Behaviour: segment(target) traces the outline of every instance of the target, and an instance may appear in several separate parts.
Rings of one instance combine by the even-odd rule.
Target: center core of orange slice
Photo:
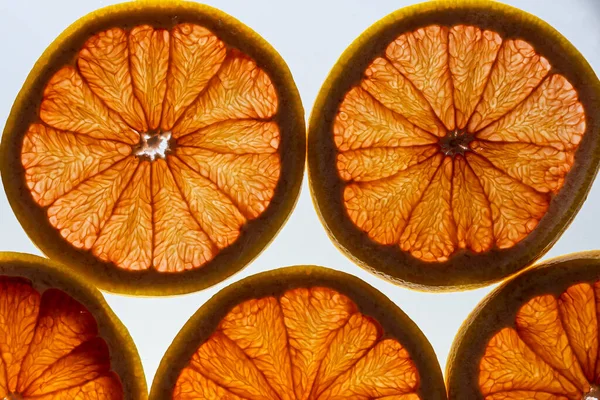
[[[141,159],[148,159],[153,162],[157,158],[165,159],[167,154],[171,152],[172,146],[171,139],[173,134],[169,131],[161,132],[157,132],[141,133],[139,144],[133,147],[133,153]]]
[[[2,400],[21,400],[24,398],[18,394],[10,393]]]
[[[463,155],[470,150],[469,143],[474,140],[474,136],[470,134],[466,131],[457,129],[449,132],[446,136],[442,137],[439,141],[440,149],[445,155],[453,157],[457,155]]]
[[[600,390],[599,386],[591,385],[588,393],[584,394],[582,400],[600,400]]]

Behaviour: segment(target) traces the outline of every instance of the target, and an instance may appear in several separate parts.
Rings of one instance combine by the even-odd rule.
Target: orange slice
[[[426,290],[466,289],[489,284],[516,272],[542,255],[558,238],[583,203],[599,165],[600,139],[597,134],[600,85],[592,69],[572,45],[551,27],[529,14],[497,3],[471,1],[437,2],[401,9],[375,24],[349,47],[334,68],[319,94],[309,123],[308,156],[310,187],[319,214],[335,244],[358,264],[403,285]]]
[[[178,335],[164,357],[156,374],[150,396],[151,400],[218,399],[328,400],[332,399],[441,400],[447,397],[437,359],[429,343],[413,322],[385,296],[359,279],[343,273],[319,267],[299,266],[270,271],[247,278],[224,289],[198,310]]]
[[[27,233],[47,255],[81,272],[96,285],[108,291],[135,294],[157,295],[189,292],[205,288],[240,270],[263,250],[284,223],[297,200],[304,168],[305,134],[303,110],[290,73],[282,59],[263,39],[239,22],[215,9],[193,3],[155,1],[127,3],[95,11],[68,28],[40,58],[20,93],[5,128],[2,143],[2,177],[10,203]]]
[[[590,400],[597,399],[600,394],[600,357],[598,317],[600,313],[600,252],[584,252],[561,257],[539,264],[506,283],[489,295],[467,319],[455,340],[447,368],[447,379],[450,399],[475,399],[496,400],[505,399]]]
[[[141,363],[135,346],[127,331],[95,288],[84,283],[61,265],[42,258],[18,253],[0,253],[0,398],[7,400],[80,400],[87,399],[104,400],[147,399],[147,390]]]

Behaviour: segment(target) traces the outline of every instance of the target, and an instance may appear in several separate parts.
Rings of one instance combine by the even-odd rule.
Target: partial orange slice
[[[597,135],[600,83],[583,56],[555,30],[537,18],[516,9],[492,2],[436,1],[399,10],[372,26],[345,51],[321,90],[310,121],[308,147],[310,188],[319,214],[336,245],[360,265],[403,285],[426,290],[457,290],[486,285],[514,273],[542,255],[560,236],[583,202],[597,172],[600,154],[600,139]]]
[[[446,400],[446,393],[438,363],[430,344],[412,321],[385,296],[359,279],[343,273],[319,267],[297,266],[262,273],[233,284],[219,293],[203,306],[186,324],[166,353],[156,374],[150,396],[152,400],[231,399],[314,400],[353,399]]]
[[[447,379],[450,399],[479,399],[492,400],[507,399],[590,400],[597,399],[600,394],[600,357],[598,316],[600,312],[600,252],[584,252],[561,257],[539,264],[514,278],[490,294],[470,316],[461,329],[452,348],[447,369]]]
[[[238,271],[262,251],[285,222],[297,199],[303,173],[305,152],[304,118],[299,96],[286,64],[264,40],[239,22],[217,10],[193,3],[155,1],[121,4],[93,12],[66,30],[45,52],[25,83],[6,125],[2,142],[2,177],[11,206],[30,237],[48,255],[81,272],[100,288],[114,292],[157,295],[189,292],[205,288]]]
[[[135,345],[126,330],[96,289],[83,282],[62,266],[39,257],[16,253],[0,253],[0,398],[12,400],[77,400],[81,399],[110,400],[138,400],[147,398],[146,384],[140,360]]]

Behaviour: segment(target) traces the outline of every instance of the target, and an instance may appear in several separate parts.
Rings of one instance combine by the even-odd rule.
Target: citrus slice
[[[521,400],[594,400],[600,397],[600,356],[598,319],[600,314],[600,251],[578,253],[549,260],[523,272],[497,289],[485,298],[464,323],[452,347],[447,368],[447,380],[450,399]]]
[[[0,253],[0,398],[6,400],[92,400],[138,400],[147,398],[147,390],[141,363],[134,343],[124,327],[95,288],[83,282],[62,266],[43,258],[17,253]]]
[[[44,53],[29,76],[16,101],[4,131],[2,143],[2,178],[11,205],[27,234],[48,256],[76,269],[102,289],[131,294],[159,295],[189,292],[211,286],[242,268],[261,252],[285,222],[297,199],[303,174],[305,151],[305,131],[303,111],[290,71],[277,53],[258,35],[233,18],[217,10],[190,2],[153,1],[125,3],[95,11],[68,28]]]
[[[559,237],[583,203],[598,169],[600,150],[599,126],[600,84],[584,58],[557,31],[530,14],[493,2],[463,1],[425,3],[397,11],[374,25],[353,43],[338,62],[320,92],[309,123],[308,160],[310,187],[320,216],[335,244],[358,264],[398,283],[425,290],[456,290],[486,285],[516,272],[542,255]]]
[[[310,400],[342,399],[429,400],[446,399],[446,392],[438,362],[431,346],[415,324],[391,301],[366,283],[347,274],[319,267],[299,266],[274,270],[249,277],[228,287],[209,300],[186,324],[164,356],[153,382],[150,398],[154,400],[228,399],[233,400],[250,399]]]

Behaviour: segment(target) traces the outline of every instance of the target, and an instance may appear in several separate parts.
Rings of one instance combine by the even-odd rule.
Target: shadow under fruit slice
[[[446,398],[442,375],[433,349],[418,328],[398,307],[382,294],[362,281],[347,274],[319,267],[297,266],[258,274],[231,285],[213,297],[186,324],[164,356],[154,380],[150,398],[154,400],[215,399],[275,399],[287,400],[316,399],[393,400],[440,400]]]
[[[305,133],[303,112],[295,85],[284,61],[263,39],[236,20],[216,10],[190,2],[153,2],[125,3],[95,11],[68,28],[41,57],[21,91],[7,123],[2,142],[2,177],[11,206],[30,237],[47,255],[77,270],[101,288],[113,292],[156,295],[190,292],[209,286],[241,269],[267,245],[286,220],[297,199],[304,169]]]
[[[600,251],[573,254],[546,261],[520,274],[497,289],[485,298],[464,323],[455,340],[448,360],[447,371],[449,399],[524,400],[594,400],[600,397],[600,355],[598,318],[600,314]]]
[[[141,363],[135,346],[126,329],[108,306],[99,292],[92,286],[82,282],[62,266],[43,258],[17,253],[0,253],[0,398],[7,400],[89,400],[147,399],[147,390]]]
[[[425,290],[449,290],[473,288],[494,282],[516,272],[543,254],[558,238],[579,209],[597,172],[600,152],[599,124],[600,88],[597,77],[582,56],[557,31],[530,14],[493,2],[458,1],[428,3],[396,11],[370,28],[347,49],[322,88],[309,122],[308,161],[311,191],[321,218],[335,243],[358,264],[398,283]]]

